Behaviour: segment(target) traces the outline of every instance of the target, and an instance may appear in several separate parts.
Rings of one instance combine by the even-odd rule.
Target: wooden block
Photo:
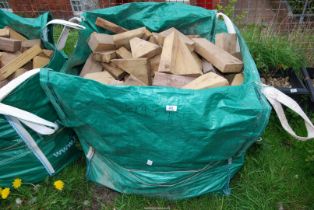
[[[145,29],[144,32],[142,39],[146,40],[150,40],[148,39],[152,36],[152,32],[151,32],[147,29]]]
[[[236,53],[232,53],[232,55],[242,61],[243,60],[242,57],[242,53],[240,52],[234,52]]]
[[[232,54],[236,52],[237,44],[237,35],[235,34],[223,33],[219,33],[221,34],[216,34],[215,39],[215,45],[219,47],[229,53]]]
[[[90,48],[93,52],[105,51],[114,50],[115,48],[115,46],[113,42],[113,37],[112,35],[102,34],[94,32],[90,35],[90,37],[88,43],[88,44]]]
[[[10,36],[10,32],[8,28],[2,28],[4,29],[0,29],[0,37],[4,37],[9,38]]]
[[[104,72],[100,72],[86,73],[88,74],[84,75],[84,78],[89,79],[102,83],[106,85],[123,85],[123,82],[121,81],[116,80],[106,71],[102,71]]]
[[[225,77],[229,82],[231,86],[237,86],[242,84],[244,80],[244,76],[243,73],[239,73],[237,74],[231,74],[225,75]]]
[[[155,56],[156,55],[161,53],[161,47],[160,47],[157,45],[141,39],[140,39],[136,37],[132,39],[131,38],[130,43],[132,54],[132,56],[135,58],[150,58]]]
[[[14,59],[10,61],[7,65],[3,66],[0,70],[0,80],[4,80],[5,79],[15,72],[17,70],[27,63],[40,53],[41,53],[42,49],[37,45],[36,45],[31,48],[27,50],[18,56]]]
[[[100,63],[93,60],[95,59],[92,58],[92,54],[91,53],[86,61],[84,66],[80,73],[80,76],[83,77],[87,74],[90,73],[101,72],[103,69]]]
[[[114,33],[119,34],[117,33],[122,33],[128,31],[128,30],[118,25],[116,25],[116,24],[102,18],[98,17],[97,18],[95,24],[98,26],[103,28]]]
[[[185,89],[201,89],[217,87],[223,86],[227,86],[229,85],[228,80],[221,76],[212,72],[209,72],[197,78],[183,87]]]
[[[161,45],[162,46],[164,42],[165,38],[173,32],[175,31],[177,32],[179,36],[182,40],[187,46],[190,51],[193,51],[194,49],[194,45],[195,45],[193,41],[194,40],[192,40],[186,36],[176,29],[172,27],[173,28],[170,28],[160,33],[159,33],[158,37],[158,41],[159,45]]]
[[[10,38],[13,39],[21,41],[25,41],[28,39],[22,35],[11,28],[7,26],[8,27],[4,27],[8,29],[9,29],[10,33]]]
[[[201,69],[197,62],[193,57],[187,46],[184,43],[182,39],[180,39],[178,32],[174,31],[166,37],[162,50],[160,62],[158,71],[161,72],[171,73],[179,75],[201,75],[202,73]]]
[[[158,46],[158,33],[155,33],[153,32],[149,39],[149,43],[150,42],[154,44],[157,44]]]
[[[41,54],[40,52],[40,56],[44,56],[50,58],[51,58],[53,54],[53,50],[50,50],[44,49],[43,49]]]
[[[1,88],[6,85],[9,81],[10,80],[3,80],[1,81],[0,82],[0,88]]]
[[[109,72],[115,79],[120,80],[124,78],[124,75],[125,77],[127,73],[121,69],[115,66],[113,66],[113,64],[102,63],[101,65],[104,67],[104,70]]]
[[[124,46],[125,47],[128,49],[130,49],[130,45],[129,41],[135,37],[142,38],[147,31],[145,27],[141,27],[143,28],[140,28],[132,30],[125,32],[119,34],[113,35],[113,41],[117,48]]]
[[[224,73],[237,73],[242,71],[243,65],[242,61],[241,61],[222,49],[218,47],[204,38],[194,38],[192,39],[195,43],[195,51],[210,63],[214,65],[219,70]]]
[[[22,51],[23,51],[34,46],[35,45],[39,45],[40,47],[41,43],[41,40],[39,39],[35,39],[31,40],[28,40],[22,41],[21,48],[22,46]]]
[[[108,51],[104,52],[96,52],[93,54],[93,58],[95,61],[109,63],[111,59],[116,58],[116,52],[114,51]]]
[[[154,73],[158,71],[160,61],[161,55],[157,55],[153,57],[154,58],[149,59],[150,67],[152,75],[156,74]]]
[[[50,61],[50,59],[46,57],[41,56],[37,56],[33,58],[33,68],[41,68],[47,65]]]
[[[28,69],[22,68],[19,69],[13,73],[13,74],[8,77],[9,80],[11,80],[20,76],[26,72],[28,71]]]
[[[111,62],[118,67],[123,70],[132,75],[147,85],[151,84],[151,76],[149,67],[148,62],[146,58],[135,58],[131,59],[113,59]]]
[[[169,74],[158,72],[156,72],[153,81],[153,86],[166,86],[179,87],[177,88],[182,87],[187,84],[191,82],[195,79],[195,77],[187,76],[182,76]]]
[[[13,39],[6,38],[4,37],[0,37],[0,50],[8,52],[15,52],[20,50],[21,48],[21,41]]]
[[[186,35],[187,37],[191,39],[194,38],[199,38],[201,36],[197,35]]]
[[[131,75],[127,76],[127,77],[124,82],[124,85],[135,86],[146,86],[146,84],[139,80],[135,77]]]
[[[203,73],[213,72],[216,73],[216,71],[213,66],[213,65],[209,63],[209,62],[204,59],[202,59],[202,65]]]
[[[6,65],[13,60],[19,55],[22,53],[18,52],[20,51],[13,53],[8,53],[2,52],[1,55],[2,53],[1,60],[1,65],[0,67],[2,67]]]
[[[195,52],[191,52],[192,55],[194,59],[198,65],[201,70],[202,68],[202,62],[200,58]]]
[[[22,68],[28,70],[32,70],[33,68],[33,61],[32,60],[30,61],[24,65],[23,66]]]
[[[129,51],[124,47],[121,47],[117,50],[116,51],[117,56],[124,59],[128,59],[133,58],[131,52]]]

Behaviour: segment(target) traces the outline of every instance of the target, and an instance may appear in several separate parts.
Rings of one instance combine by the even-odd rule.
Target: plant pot
[[[314,102],[314,68],[304,68],[303,67],[302,72],[304,76],[304,79],[305,83],[307,86],[310,93],[311,101]]]

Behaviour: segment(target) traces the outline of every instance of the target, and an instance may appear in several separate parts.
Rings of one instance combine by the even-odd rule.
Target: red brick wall
[[[73,16],[71,5],[69,0],[10,0],[9,3],[10,6],[15,13],[26,17],[32,17],[37,16],[42,13],[48,11],[50,11],[55,18],[68,18]]]

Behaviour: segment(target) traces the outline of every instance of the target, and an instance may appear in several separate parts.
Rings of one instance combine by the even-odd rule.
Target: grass
[[[17,191],[15,190],[8,200],[2,200],[0,204],[0,208],[13,209],[60,209],[128,209],[132,210],[143,209],[146,207],[153,207],[188,210],[193,209],[262,209],[279,209],[279,207],[286,209],[314,209],[314,161],[308,162],[306,160],[308,156],[307,152],[314,149],[314,141],[306,142],[299,142],[293,139],[282,130],[276,117],[271,115],[271,119],[263,137],[263,141],[257,143],[251,147],[248,151],[246,159],[246,163],[243,168],[232,181],[231,185],[232,189],[232,194],[228,196],[209,194],[196,198],[178,201],[170,201],[162,199],[150,198],[132,195],[119,194],[90,182],[85,179],[85,164],[84,160],[79,160],[55,177],[48,178],[45,182],[38,184],[41,186],[24,185]],[[65,187],[63,191],[56,191],[53,187],[53,181],[60,179],[65,182]],[[299,133],[304,133],[304,129],[299,127],[300,121],[291,115],[295,126]],[[24,205],[17,206],[15,200],[18,196],[22,201]]]
[[[248,26],[243,29],[243,35],[250,49],[250,51],[255,61],[258,68],[262,74],[270,76],[275,75],[279,71],[285,70],[291,68],[292,68],[296,71],[300,70],[302,67],[307,65],[311,61],[307,61],[306,52],[300,49],[300,40],[298,40],[297,31],[294,31],[288,35],[285,35],[272,32],[262,26]]]
[[[268,126],[263,136],[263,140],[255,144],[248,150],[245,164],[241,171],[233,178],[231,183],[232,193],[230,196],[225,196],[213,194],[208,194],[195,198],[177,201],[172,201],[156,198],[149,198],[141,196],[120,194],[86,180],[85,173],[86,165],[83,159],[76,162],[54,177],[47,178],[45,181],[37,185],[25,184],[18,190],[12,190],[11,194],[7,200],[0,200],[0,209],[94,209],[124,209],[131,210],[144,209],[148,207],[155,207],[167,209],[178,209],[182,210],[199,209],[225,209],[258,210],[263,209],[267,210],[272,209],[314,209],[314,141],[304,142],[298,142],[288,135],[281,127],[276,117],[272,115]],[[288,117],[297,131],[297,133],[304,134],[304,127],[300,126],[301,122],[297,117],[290,113]],[[53,182],[59,179],[64,180],[65,186],[64,191],[58,191],[54,189]],[[75,42],[75,35],[71,35],[70,42],[66,51],[70,53]],[[16,204],[16,198],[21,199],[22,203],[21,205]]]

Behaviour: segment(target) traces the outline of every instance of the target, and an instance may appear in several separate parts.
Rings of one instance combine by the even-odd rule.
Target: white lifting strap
[[[42,135],[48,135],[53,134],[57,129],[58,131],[58,126],[56,123],[48,121],[36,115],[18,108],[4,104],[0,102],[0,113],[6,116],[10,116],[15,118],[36,132]],[[12,80],[6,85],[0,89],[0,101],[1,101],[17,87],[30,77],[38,73],[39,73],[40,69],[35,69],[29,71],[18,77]]]
[[[75,18],[72,18],[68,21],[60,19],[55,19],[48,22],[42,30],[42,38],[46,41],[48,41],[48,25],[63,25],[64,27],[62,31],[58,40],[57,47],[58,50],[62,50],[65,46],[67,38],[68,38],[70,28],[71,29],[84,30],[85,28],[85,27],[78,24],[76,24],[81,22],[81,19],[77,17],[73,17]]]
[[[306,115],[302,109],[294,100],[277,89],[273,87],[264,85],[262,87],[262,92],[268,100],[272,105],[278,117],[283,128],[291,135],[295,138],[301,141],[305,141],[314,138],[314,128],[313,124],[309,118]],[[289,108],[299,115],[301,117],[302,117],[305,123],[307,131],[307,137],[302,137],[297,135],[290,126],[283,109],[282,104]],[[217,13],[216,17],[222,17],[224,20],[228,33],[233,34],[237,33],[232,22],[229,17],[222,13]],[[237,51],[240,51],[239,42],[237,44]]]
[[[294,100],[277,89],[273,87],[269,86],[263,85],[262,90],[262,92],[270,103],[271,103],[276,113],[283,128],[291,135],[298,140],[303,141],[309,140],[314,138],[314,128],[313,124],[309,118],[307,116],[302,109]],[[305,137],[298,136],[293,130],[289,124],[289,123],[284,112],[282,105],[284,105],[289,108],[297,114],[304,120],[307,132],[307,136]]]

